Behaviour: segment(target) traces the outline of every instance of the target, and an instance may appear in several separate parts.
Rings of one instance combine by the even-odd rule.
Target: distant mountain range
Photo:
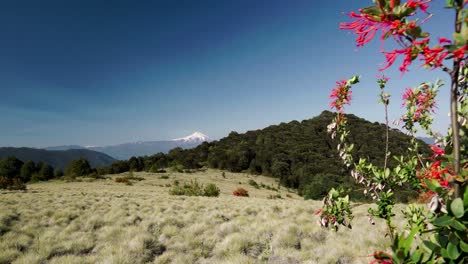
[[[87,147],[76,145],[71,145],[48,147],[44,149],[49,150],[59,150],[82,149],[91,150],[104,153],[116,159],[122,160],[126,160],[133,156],[140,156],[151,155],[160,152],[167,153],[171,149],[178,147],[186,149],[195,147],[202,143],[211,141],[209,137],[200,132],[195,132],[188,136],[171,140],[153,141],[144,141],[99,147],[100,146],[91,146]]]
[[[426,144],[431,145],[435,143],[435,139],[430,137],[419,137],[417,138],[425,142]]]
[[[24,162],[30,160],[34,161],[36,163],[40,161],[44,162],[56,168],[64,169],[72,160],[77,159],[82,157],[87,159],[92,167],[96,167],[109,165],[116,160],[108,155],[102,153],[87,149],[52,150],[29,148],[21,147],[23,148],[4,147],[0,147],[0,160],[9,156],[14,156]]]

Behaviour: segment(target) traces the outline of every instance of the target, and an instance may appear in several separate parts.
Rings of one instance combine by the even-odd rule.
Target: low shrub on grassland
[[[192,180],[189,182],[187,182],[182,185],[176,184],[178,185],[174,185],[172,189],[168,192],[172,195],[198,196],[202,196],[215,197],[219,196],[220,192],[219,188],[214,184],[210,183],[205,187],[196,180]]]
[[[234,191],[233,190],[233,195],[236,196],[244,197],[248,197],[249,195],[247,190],[243,188],[240,187],[238,188]]]

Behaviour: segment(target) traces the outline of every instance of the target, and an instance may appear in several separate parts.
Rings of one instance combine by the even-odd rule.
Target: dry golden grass
[[[374,251],[388,248],[390,242],[383,237],[385,226],[381,221],[374,226],[368,224],[366,215],[367,205],[356,206],[352,230],[341,230],[336,233],[324,230],[317,225],[313,212],[320,207],[320,201],[306,201],[282,187],[280,191],[282,199],[267,199],[278,193],[264,188],[256,189],[247,184],[249,179],[277,188],[277,182],[267,177],[228,173],[223,177],[221,171],[210,170],[191,174],[168,173],[169,177],[148,173],[134,173],[139,177],[145,177],[143,181],[133,181],[131,185],[120,184],[111,179],[68,183],[59,181],[28,185],[28,192],[0,192],[0,263],[198,263],[369,263],[368,255]],[[182,183],[196,178],[202,184],[215,183],[220,189],[222,194],[218,198],[174,196],[168,195],[170,187],[175,179]],[[236,197],[231,194],[238,186],[248,190],[250,197]]]

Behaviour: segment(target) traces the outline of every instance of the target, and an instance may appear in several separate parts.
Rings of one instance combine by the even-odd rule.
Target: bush
[[[188,183],[184,183],[184,185],[182,186],[175,186],[171,189],[169,193],[172,195],[177,195],[196,196],[203,196],[204,192],[203,189],[203,185],[197,182],[199,181],[195,180],[192,180]]]
[[[259,185],[255,180],[251,179],[248,181],[248,184],[257,189],[260,189],[260,186]]]
[[[213,197],[218,197],[220,193],[220,190],[215,184],[211,183],[204,188],[204,196]]]
[[[245,189],[240,187],[236,189],[233,193],[234,196],[247,197],[249,196],[248,191]]]
[[[174,186],[168,192],[172,195],[176,195],[197,196],[202,196],[215,197],[219,196],[220,192],[219,188],[214,184],[210,183],[205,187],[196,180],[193,180],[188,183],[184,183],[181,187],[178,182],[174,181]]]
[[[275,195],[271,194],[268,196],[268,199],[283,199],[281,195],[282,194],[273,194]]]
[[[128,183],[131,181],[127,178],[129,177],[116,177],[114,180],[115,182],[120,183]]]
[[[11,179],[3,176],[0,176],[0,189],[15,190],[26,190],[26,185],[20,180],[22,179],[16,178],[17,177]]]

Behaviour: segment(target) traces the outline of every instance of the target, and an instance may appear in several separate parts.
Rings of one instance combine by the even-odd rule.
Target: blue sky
[[[336,81],[357,74],[362,75],[362,83],[355,87],[352,106],[347,108],[350,112],[372,121],[383,121],[383,107],[378,104],[378,89],[374,81],[384,57],[379,53],[382,44],[378,39],[357,51],[354,41],[355,36],[337,28],[340,22],[349,20],[342,13],[370,5],[370,0],[345,1],[341,0],[256,1],[252,0],[223,1],[217,0],[195,1],[185,0],[146,1],[90,0],[74,1],[48,0],[3,1],[0,5],[0,146],[22,146],[39,147],[68,144],[93,145],[106,145],[143,140],[157,140],[181,137],[198,130],[216,139],[226,136],[231,131],[243,132],[279,123],[311,118],[330,108],[328,94]],[[396,66],[384,72],[391,78],[388,88],[392,96],[391,118],[395,119],[402,113],[400,97],[405,87],[416,85],[423,81],[446,77],[445,72],[418,69],[417,63],[401,78]],[[440,10],[444,1],[435,1],[430,8],[436,15],[424,26],[436,36],[450,37],[452,16],[450,10]],[[441,90],[436,129],[443,131],[448,125],[448,84]]]

